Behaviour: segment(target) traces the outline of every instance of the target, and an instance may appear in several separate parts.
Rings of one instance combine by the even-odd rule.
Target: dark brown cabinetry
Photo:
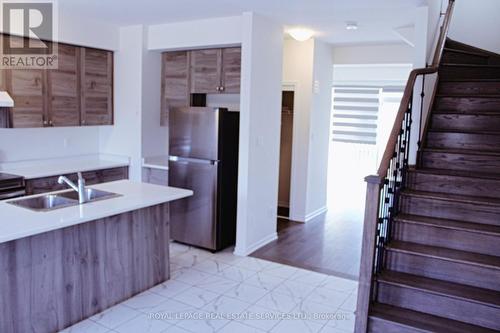
[[[120,168],[115,168],[91,171],[83,172],[83,176],[86,181],[86,185],[91,185],[125,179],[128,179],[128,167],[118,167]],[[68,189],[68,185],[62,184],[62,185],[57,182],[59,175],[55,176],[40,178],[26,180],[26,191],[27,195],[39,194],[44,193],[61,190]],[[74,173],[65,175],[67,177],[73,182],[77,182],[77,175]]]
[[[241,67],[241,47],[233,47],[231,48],[194,50],[164,52],[162,58],[162,100],[161,125],[165,127],[168,123],[168,113],[170,108],[174,107],[205,106],[206,94],[240,94]]]
[[[80,92],[79,71],[80,59],[79,48],[73,46],[60,44],[58,47],[58,69],[51,70],[47,70],[48,80],[47,79],[48,101],[47,115],[44,124],[46,126],[78,126],[80,123],[80,115],[81,111],[80,104]]]
[[[14,100],[14,107],[9,109],[9,115],[1,118],[9,120],[0,122],[1,127],[23,128],[40,127],[54,127],[96,125],[113,125],[113,52],[82,47],[59,43],[57,49],[58,65],[57,69],[0,69],[0,88],[7,91]]]
[[[241,47],[236,47],[234,48],[226,48],[222,49],[222,58],[221,81],[221,92],[223,93],[240,94],[241,68]]]
[[[190,100],[189,71],[189,62],[190,53],[187,51],[176,51],[174,52],[167,52],[162,54],[162,100],[161,104],[162,110],[162,114],[161,125],[167,125],[168,121],[166,117],[168,114],[168,110],[172,107],[178,107],[189,106]]]
[[[191,93],[207,94],[220,92],[221,82],[221,72],[222,64],[221,49],[207,49],[205,50],[198,50],[190,51],[191,55]]]
[[[101,50],[85,48],[81,48],[82,68],[82,115],[81,124],[86,126],[99,125],[109,125],[113,124],[113,63],[112,52]]]
[[[240,88],[241,68],[241,48],[236,48],[212,49],[190,51],[191,55],[191,93],[239,93]]]
[[[10,119],[12,127],[20,128],[33,127],[43,127],[46,120],[47,109],[46,106],[46,83],[46,72],[42,70],[20,70],[1,70],[5,76],[6,88],[14,101],[14,106],[11,110],[11,114]]]

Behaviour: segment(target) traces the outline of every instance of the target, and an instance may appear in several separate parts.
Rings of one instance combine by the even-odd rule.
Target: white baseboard
[[[329,209],[325,206],[311,213],[306,215],[305,221],[307,222],[318,216],[323,214],[327,212],[328,210]]]
[[[248,247],[243,249],[237,245],[236,246],[234,252],[235,255],[242,256],[247,256],[260,248],[277,239],[278,238],[277,233],[278,232],[275,232],[270,235],[253,244]]]
[[[291,214],[290,218],[292,221],[306,223],[318,216],[323,214],[327,212],[328,210],[329,209],[325,206],[315,211],[304,216],[305,215],[300,215],[292,216]]]

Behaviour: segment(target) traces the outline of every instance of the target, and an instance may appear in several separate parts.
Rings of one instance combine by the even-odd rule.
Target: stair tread
[[[445,78],[447,77],[441,78],[440,76],[440,82],[500,82],[500,78]]]
[[[500,95],[496,94],[473,94],[469,93],[465,94],[449,93],[443,93],[439,94],[436,94],[436,97],[441,98],[445,98],[449,97],[454,98],[500,98]]]
[[[488,234],[500,237],[500,226],[462,221],[438,218],[430,217],[408,214],[399,214],[395,217],[395,221],[405,223],[412,223],[428,225],[457,230],[461,230],[469,232]]]
[[[463,67],[482,68],[500,68],[500,65],[486,64],[477,64],[457,63],[442,63],[441,62],[440,67]]]
[[[445,47],[444,50],[446,52],[460,53],[470,55],[477,56],[485,58],[489,58],[489,56],[485,54],[471,51],[463,50],[450,47]]]
[[[491,268],[500,270],[500,257],[463,251],[440,247],[432,246],[394,240],[390,242],[387,246],[389,250],[425,256],[450,261],[465,263],[473,265]]]
[[[448,133],[467,134],[488,135],[500,135],[500,130],[479,130],[459,129],[450,129],[444,128],[446,129],[441,129],[429,128],[428,132],[441,133]]]
[[[419,290],[426,292],[476,303],[497,308],[500,308],[500,292],[461,284],[442,280],[435,279],[394,271],[386,270],[377,277],[377,281],[381,282]]]
[[[486,111],[475,111],[473,110],[465,112],[461,112],[454,110],[433,110],[432,113],[434,115],[438,115],[442,114],[449,115],[470,116],[483,116],[496,117],[500,117],[500,111],[496,110]]]
[[[423,173],[428,174],[448,176],[459,177],[476,178],[481,179],[500,180],[500,174],[488,173],[473,172],[460,170],[444,169],[422,168],[412,169],[408,172],[417,173]]]
[[[444,318],[411,310],[384,304],[376,303],[371,308],[370,313],[370,317],[374,319],[379,319],[393,322],[403,326],[419,329],[423,332],[448,333],[492,333],[497,331],[481,327],[456,321],[451,319]]]
[[[431,192],[407,189],[402,192],[403,196],[408,196],[421,197],[428,198],[436,200],[440,200],[460,202],[467,203],[479,204],[483,205],[496,206],[500,207],[500,199],[487,197],[472,196],[457,194],[445,193]]]
[[[448,148],[429,148],[427,147],[422,150],[427,152],[448,153],[458,154],[471,155],[477,155],[496,156],[500,156],[500,152],[490,151],[483,151],[466,149]]]

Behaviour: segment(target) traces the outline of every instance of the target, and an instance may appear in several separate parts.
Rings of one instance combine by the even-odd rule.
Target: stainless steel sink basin
[[[90,188],[86,188],[84,193],[86,202],[90,202],[108,199],[115,197],[120,196],[119,194],[99,190]],[[79,197],[77,192],[75,191],[71,191],[69,192],[65,192],[58,194],[59,196],[70,199],[75,200],[78,202]]]
[[[48,194],[46,195],[28,198],[22,198],[15,200],[9,201],[6,203],[36,211],[49,211],[62,208],[79,205],[78,193],[75,191],[69,191],[65,192],[61,192],[56,194]],[[120,196],[122,195],[119,194],[88,188],[85,191],[86,203],[109,199]]]
[[[43,196],[23,199],[19,199],[8,202],[10,204],[36,211],[46,211],[77,205],[78,201],[68,198],[57,195],[47,195]]]

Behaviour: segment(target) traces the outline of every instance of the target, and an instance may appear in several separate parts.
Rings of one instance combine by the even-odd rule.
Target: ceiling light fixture
[[[311,38],[314,34],[315,33],[311,30],[306,28],[293,28],[288,30],[288,34],[293,38],[298,41],[300,41],[302,42],[307,40]]]
[[[346,30],[356,30],[358,29],[358,25],[357,22],[346,22]]]

